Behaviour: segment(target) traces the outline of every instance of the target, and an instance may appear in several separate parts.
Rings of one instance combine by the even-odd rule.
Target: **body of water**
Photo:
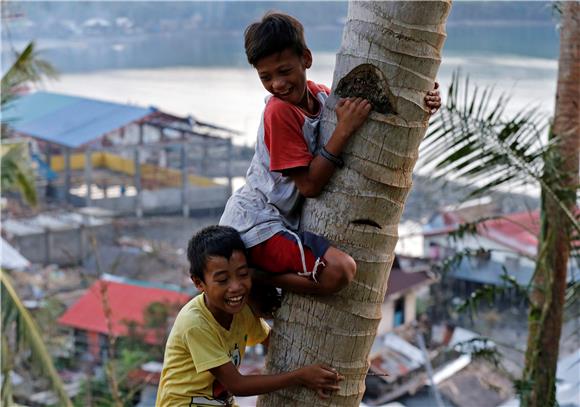
[[[44,82],[43,88],[53,91],[124,103],[130,103],[143,106],[155,106],[162,110],[179,115],[189,115],[243,132],[234,142],[238,144],[251,145],[255,142],[256,133],[267,92],[262,88],[255,70],[249,66],[239,66],[187,67],[178,66],[142,69],[124,69],[62,74],[59,80]],[[548,113],[553,112],[557,71],[557,60],[525,56],[485,53],[473,55],[450,52],[444,56],[438,77],[444,98],[453,72],[458,69],[470,76],[471,82],[483,86],[493,86],[497,95],[504,93],[512,96],[507,113],[513,113],[527,106],[536,105]],[[314,53],[314,65],[308,72],[308,79],[331,86],[335,57],[333,52]]]

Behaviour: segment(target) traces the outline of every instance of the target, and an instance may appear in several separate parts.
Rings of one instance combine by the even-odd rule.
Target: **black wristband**
[[[344,166],[344,162],[342,158],[331,153],[323,146],[320,151],[321,156],[329,161],[338,168],[343,168]]]

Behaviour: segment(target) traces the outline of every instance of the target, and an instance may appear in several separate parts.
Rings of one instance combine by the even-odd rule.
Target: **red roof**
[[[538,240],[540,229],[539,210],[529,212],[522,212],[503,215],[499,218],[487,220],[479,224],[477,228],[479,235],[487,238],[508,247],[512,250],[526,255],[535,256],[537,249]],[[448,234],[456,230],[461,224],[465,223],[461,218],[452,212],[443,212],[442,215],[443,226],[434,230],[429,230],[424,233],[424,236],[430,236]]]
[[[138,285],[114,281],[98,280],[86,291],[84,295],[65,312],[58,320],[60,324],[83,330],[107,334],[111,333],[115,336],[127,336],[127,322],[132,321],[142,326],[144,319],[144,312],[151,303],[159,302],[178,307],[182,306],[191,299],[191,295],[173,290]],[[108,329],[104,310],[103,293],[108,300],[108,305],[111,311],[111,330]],[[155,343],[154,333],[150,332],[145,339],[147,343]]]
[[[478,227],[478,233],[517,252],[534,256],[537,251],[538,239],[540,232],[540,215],[538,210],[531,212],[523,212],[510,214],[497,219],[491,219],[481,223]]]

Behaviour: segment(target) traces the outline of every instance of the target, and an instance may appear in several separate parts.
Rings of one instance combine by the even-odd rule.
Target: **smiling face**
[[[212,256],[207,258],[203,281],[193,276],[194,283],[199,290],[205,292],[205,302],[207,307],[214,317],[224,328],[229,329],[234,314],[239,313],[247,302],[251,287],[251,274],[244,253],[238,251],[234,251],[229,259],[219,256]]]
[[[312,108],[312,103],[309,104],[309,93],[307,90],[306,69],[310,68],[312,64],[312,56],[310,50],[305,50],[303,55],[299,56],[291,49],[285,49],[284,51],[270,55],[259,60],[255,65],[257,71],[263,86],[271,94],[287,102],[297,106],[309,113]]]

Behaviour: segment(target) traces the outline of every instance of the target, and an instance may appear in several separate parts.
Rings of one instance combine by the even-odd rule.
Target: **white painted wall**
[[[382,316],[381,320],[377,329],[377,335],[385,334],[393,329],[394,304],[394,300],[388,300],[382,304],[381,308]]]
[[[385,334],[393,329],[394,319],[394,306],[395,302],[399,297],[390,298],[381,305],[382,318],[377,329],[377,335]],[[417,295],[416,291],[411,291],[406,293],[404,300],[404,305],[405,309],[404,316],[404,325],[416,320],[416,305]]]
[[[404,303],[404,323],[405,325],[410,323],[416,319],[416,301],[417,297],[415,291],[411,291],[405,296]]]

